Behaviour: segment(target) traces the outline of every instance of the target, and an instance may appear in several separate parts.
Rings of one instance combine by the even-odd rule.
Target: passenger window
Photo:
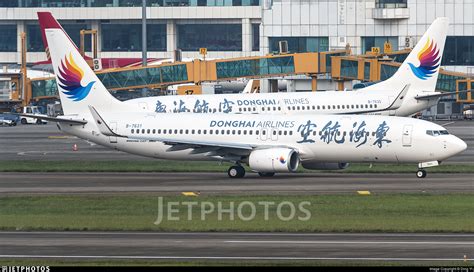
[[[167,130],[164,129],[163,132],[163,134],[167,134]]]
[[[247,135],[247,130],[243,130],[243,135]]]
[[[237,133],[239,135],[241,135],[241,130],[238,130]]]
[[[290,136],[293,135],[293,131],[290,131],[289,134]]]
[[[156,133],[156,129],[153,129],[152,132],[152,134],[155,134]]]
[[[259,131],[257,131],[259,130],[255,131],[255,135],[259,135]]]
[[[134,129],[131,129],[131,134],[134,134]]]
[[[178,130],[176,128],[174,131],[174,134],[178,134]]]
[[[145,134],[145,129],[142,129],[142,134]]]
[[[209,133],[210,134],[212,135],[213,134],[213,130],[210,130]]]
[[[219,130],[216,130],[215,133],[217,136],[219,134]]]
[[[200,129],[196,132],[199,134],[201,134],[201,130]]]
[[[253,132],[251,131],[253,130],[249,130],[249,135],[252,135]]]
[[[189,134],[189,130],[187,128],[185,131],[185,134]]]
[[[181,134],[183,134],[183,129],[182,129],[178,132]]]
[[[191,134],[195,134],[195,130],[193,130],[195,129],[191,130]]]
[[[203,130],[203,134],[207,134],[207,130]]]

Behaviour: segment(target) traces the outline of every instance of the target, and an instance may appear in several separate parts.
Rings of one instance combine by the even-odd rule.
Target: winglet
[[[103,135],[108,136],[123,137],[125,136],[119,135],[112,130],[107,124],[94,107],[89,105],[89,109],[94,119],[94,120],[98,127],[100,131]]]
[[[410,88],[410,84],[407,84],[398,95],[392,103],[388,109],[389,110],[395,110],[401,107],[402,104]]]

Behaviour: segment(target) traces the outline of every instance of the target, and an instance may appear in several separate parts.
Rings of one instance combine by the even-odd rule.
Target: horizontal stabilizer
[[[415,99],[420,100],[430,100],[436,98],[440,98],[446,96],[450,96],[455,95],[459,93],[466,93],[471,91],[469,90],[463,90],[465,91],[453,92],[444,92],[442,93],[438,92],[433,94],[427,95],[416,96]]]
[[[20,114],[18,115],[22,116],[39,119],[53,122],[62,123],[73,125],[84,125],[88,122],[86,120],[82,119],[74,119],[67,116],[55,117],[51,117],[42,115],[28,114]]]

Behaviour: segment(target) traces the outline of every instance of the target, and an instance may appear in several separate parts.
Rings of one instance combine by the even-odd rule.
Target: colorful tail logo
[[[83,70],[79,68],[72,57],[72,54],[69,54],[69,58],[66,56],[64,60],[66,62],[61,61],[61,66],[59,69],[59,74],[58,78],[60,82],[59,85],[63,90],[62,92],[68,96],[68,98],[74,101],[79,101],[85,98],[89,93],[95,81],[90,82],[87,86],[82,86],[81,81],[84,75]]]
[[[425,80],[432,76],[436,71],[439,66],[440,58],[438,49],[436,45],[432,40],[430,44],[429,38],[421,51],[419,52],[418,57],[420,64],[418,67],[414,66],[412,63],[408,63],[413,73],[420,79]]]

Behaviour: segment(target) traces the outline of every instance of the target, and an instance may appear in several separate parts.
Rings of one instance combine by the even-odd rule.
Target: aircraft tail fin
[[[434,92],[435,90],[441,64],[441,60],[443,55],[449,22],[448,18],[442,17],[435,20],[431,25],[393,76],[386,80],[372,85],[365,88],[367,90],[391,90],[398,89],[409,83],[412,90],[418,93],[425,92]]]
[[[63,109],[65,115],[86,113],[90,112],[88,106],[91,105],[97,108],[111,110],[121,110],[123,103],[113,97],[98,78],[81,55],[75,45],[50,12],[42,12],[38,14],[40,23],[44,28],[45,35],[49,50],[58,88],[59,95]]]

